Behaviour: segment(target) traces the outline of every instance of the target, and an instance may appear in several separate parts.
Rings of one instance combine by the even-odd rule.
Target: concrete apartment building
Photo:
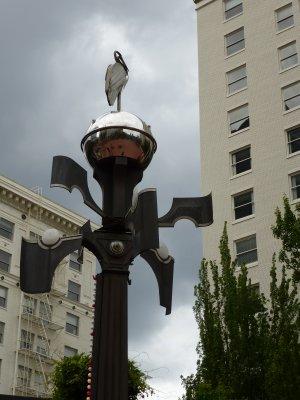
[[[21,292],[19,285],[21,238],[26,237],[34,240],[50,227],[58,229],[62,234],[71,235],[77,234],[81,226],[86,222],[84,218],[68,210],[32,191],[0,175],[0,394],[16,394],[41,397],[48,397],[49,391],[48,378],[53,366],[53,361],[63,357],[83,352],[89,353],[91,349],[90,335],[93,317],[94,280],[92,276],[96,269],[95,257],[88,251],[84,250],[84,261],[82,265],[78,263],[76,254],[72,254],[62,261],[55,274],[53,289],[49,295],[27,295]]]
[[[282,203],[282,198],[285,193],[293,204],[300,201],[300,70],[299,63],[300,41],[300,0],[194,0],[196,5],[198,33],[201,154],[201,180],[203,193],[213,192],[214,224],[203,230],[204,257],[215,260],[218,255],[218,246],[224,222],[228,222],[229,240],[232,254],[238,261],[247,263],[252,284],[260,284],[260,290],[267,294],[269,290],[269,271],[273,252],[277,250],[278,243],[273,238],[270,227],[274,222],[274,209]]]

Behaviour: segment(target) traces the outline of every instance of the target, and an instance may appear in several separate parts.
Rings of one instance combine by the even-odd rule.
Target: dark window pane
[[[234,196],[234,206],[237,207],[241,206],[248,203],[252,201],[252,192],[253,191],[241,194]]]
[[[288,58],[297,53],[296,44],[296,42],[293,42],[280,48],[280,56],[281,60]]]
[[[235,162],[237,163],[246,159],[250,158],[250,147],[244,149],[237,151],[239,152],[234,153]]]
[[[286,18],[282,20],[277,23],[278,30],[282,30],[294,25],[294,18],[292,14],[291,16],[287,17]]]
[[[253,191],[249,191],[249,192],[234,196],[234,201],[235,219],[237,219],[245,217],[253,214],[253,203],[252,205],[253,199]]]
[[[292,98],[285,100],[285,111],[290,110],[299,106],[300,106],[300,94]]]
[[[237,81],[230,84],[229,85],[229,92],[230,94],[242,89],[246,87],[247,87],[247,78],[241,78],[241,79]]]
[[[234,53],[244,48],[245,47],[244,34],[244,28],[242,28],[238,30],[231,33],[226,36],[226,41],[227,55],[233,54]]]
[[[68,313],[67,312],[66,319],[66,331],[72,334],[77,335],[78,335],[79,317],[76,316],[72,314]]]
[[[79,301],[80,299],[80,285],[72,281],[69,281],[68,284],[68,298],[75,301]]]
[[[288,131],[288,137],[289,149],[289,153],[292,153],[300,151],[300,127],[298,127],[294,129]]]
[[[235,219],[239,219],[253,214],[253,208],[251,203],[249,204],[248,204],[241,206],[240,207],[235,209]]]
[[[243,4],[241,3],[237,5],[232,7],[225,10],[225,18],[228,19],[233,17],[237,15],[242,13],[243,11]]]
[[[66,324],[66,331],[69,333],[76,335],[78,334],[78,328],[75,326],[71,324],[67,323]]]
[[[291,177],[292,191],[292,195],[293,199],[297,199],[300,198],[300,174],[298,174]]]
[[[9,272],[10,266],[11,256],[12,255],[2,250],[0,250],[0,270],[2,270],[8,272]]]
[[[251,169],[250,147],[243,149],[235,153],[233,153],[232,158],[233,170],[233,174],[238,174],[248,170]]]
[[[67,357],[71,357],[77,354],[78,354],[78,350],[74,348],[67,346],[65,346],[64,352],[64,356]]]
[[[291,67],[298,64],[298,56],[299,55],[295,54],[291,56],[290,57],[285,59],[281,61],[281,67],[283,70]]]
[[[256,237],[254,234],[253,236],[243,239],[237,242],[236,243],[237,263],[240,265],[244,263],[246,264],[254,262],[258,260],[257,254],[256,241]]]
[[[1,321],[0,322],[0,344],[3,344],[4,339],[4,335],[5,323]]]
[[[293,25],[294,23],[293,12],[292,5],[291,3],[287,5],[283,7],[282,7],[276,11],[277,17],[277,30],[279,30],[279,31]]]
[[[237,164],[236,163],[235,169],[235,173],[238,174],[247,171],[251,169],[251,159],[246,160],[242,161]]]
[[[300,139],[299,139],[295,141],[293,141],[293,142],[289,144],[289,151],[290,153],[294,153],[300,151]]]
[[[81,272],[81,265],[78,261],[78,253],[75,252],[70,254],[70,260],[69,264],[70,268],[75,270],[79,272]]]
[[[228,72],[227,73],[228,79],[228,83],[230,84],[235,82],[246,77],[246,67],[244,66],[237,68]]]
[[[240,240],[237,242],[236,243],[237,254],[240,254],[251,250],[256,249],[256,236],[254,235],[241,240]]]
[[[253,250],[246,253],[239,255],[237,255],[237,261],[238,265],[247,264],[251,263],[256,262],[258,258],[257,255],[257,250]]]
[[[8,289],[6,287],[0,286],[0,307],[4,307],[5,308],[7,304],[7,297]]]
[[[234,44],[227,47],[227,55],[230,55],[236,53],[236,52],[245,48],[245,43],[244,39]]]
[[[3,218],[0,218],[0,235],[8,239],[12,240],[13,236],[13,232],[14,224],[7,220]]]
[[[233,133],[246,128],[249,127],[249,117],[247,117],[241,120],[231,124],[231,133]]]

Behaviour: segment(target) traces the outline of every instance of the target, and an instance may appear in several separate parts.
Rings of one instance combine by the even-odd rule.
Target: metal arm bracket
[[[91,195],[88,186],[87,178],[87,174],[86,170],[69,157],[63,156],[54,156],[53,159],[51,181],[50,187],[61,187],[67,190],[71,193],[74,188],[77,188],[81,192],[85,204],[102,217],[104,217],[104,214],[101,208],[96,204]]]

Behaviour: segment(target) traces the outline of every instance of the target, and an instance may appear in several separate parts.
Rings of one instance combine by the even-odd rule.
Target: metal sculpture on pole
[[[171,208],[165,215],[159,218],[157,212],[156,189],[147,189],[138,193],[137,201],[133,204],[133,192],[136,185],[142,180],[143,172],[149,164],[157,147],[149,126],[137,116],[121,110],[121,93],[128,79],[128,69],[120,53],[114,52],[116,63],[108,67],[105,82],[105,89],[109,105],[113,105],[118,98],[117,111],[113,111],[93,120],[81,142],[81,147],[89,163],[93,169],[93,176],[101,187],[103,195],[102,208],[92,199],[87,182],[87,172],[73,160],[64,156],[54,156],[53,161],[51,183],[51,187],[59,186],[71,192],[75,187],[82,193],[84,203],[102,217],[102,227],[92,232],[89,220],[82,227],[79,235],[68,237],[59,237],[58,232],[52,229],[34,243],[23,238],[21,253],[21,289],[27,293],[44,293],[50,291],[55,269],[63,258],[77,249],[82,259],[82,248],[88,248],[97,258],[101,266],[101,272],[96,277],[96,291],[94,309],[93,345],[87,385],[87,400],[128,400],[128,327],[127,294],[129,267],[138,254],[145,259],[153,270],[158,283],[160,303],[166,310],[166,314],[171,313],[174,259],[162,251],[159,244],[159,227],[172,227],[180,219],[191,219],[197,227],[210,225],[213,221],[212,202],[211,194],[203,197],[191,198],[174,198]]]

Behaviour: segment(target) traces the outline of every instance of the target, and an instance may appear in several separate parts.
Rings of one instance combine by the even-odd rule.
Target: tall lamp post
[[[211,195],[194,198],[175,198],[168,213],[159,218],[157,212],[156,189],[147,189],[140,192],[133,202],[133,192],[136,185],[142,180],[143,172],[150,163],[157,146],[149,125],[136,116],[121,110],[121,93],[128,79],[128,69],[120,53],[115,51],[115,63],[107,68],[105,88],[109,105],[113,105],[117,98],[117,110],[106,114],[93,121],[82,140],[81,147],[93,171],[93,176],[101,187],[103,195],[102,208],[99,207],[90,194],[87,182],[87,172],[70,158],[56,155],[53,159],[51,186],[59,186],[71,191],[75,188],[79,189],[83,197],[84,203],[102,217],[102,227],[92,232],[89,220],[82,227],[79,235],[68,237],[61,237],[55,229],[47,230],[39,241],[33,242],[22,238],[20,282],[22,290],[27,293],[44,293],[50,291],[55,270],[62,259],[73,251],[79,250],[79,260],[82,261],[83,248],[89,249],[97,258],[101,266],[101,272],[96,277],[96,291],[94,309],[93,344],[87,384],[87,400],[128,400],[128,316],[127,295],[129,267],[138,254],[147,261],[155,274],[159,288],[160,304],[166,308],[166,315],[171,312],[174,259],[168,253],[165,247],[159,245],[159,227],[173,227],[178,219],[191,219],[197,227],[210,225],[213,220]]]

